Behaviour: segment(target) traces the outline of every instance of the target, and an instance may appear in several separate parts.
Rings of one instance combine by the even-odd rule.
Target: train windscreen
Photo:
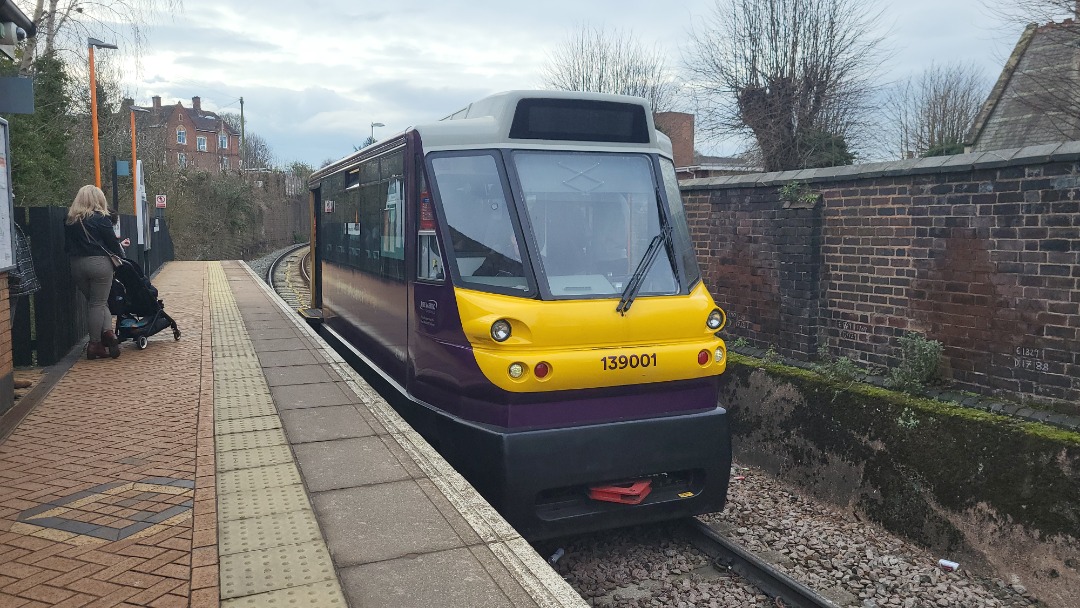
[[[503,175],[493,155],[485,153],[435,157],[432,161],[432,167],[449,233],[456,273],[463,284],[482,289],[515,293],[531,291],[525,271],[518,235],[510,214],[509,196],[505,189]]]
[[[521,185],[526,211],[539,254],[539,260],[551,294],[557,297],[613,297],[622,294],[652,241],[661,231],[661,208],[651,159],[643,154],[515,151],[512,158]],[[663,251],[644,277],[639,295],[660,295],[679,293],[672,254],[681,255],[682,239],[676,239],[673,247]]]

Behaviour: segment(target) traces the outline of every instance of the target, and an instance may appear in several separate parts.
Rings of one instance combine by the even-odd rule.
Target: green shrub
[[[899,338],[901,356],[899,366],[890,369],[885,381],[886,385],[890,388],[908,392],[919,391],[936,378],[943,350],[941,343],[935,340],[930,340],[917,333],[909,333]]]
[[[781,357],[772,344],[769,347],[762,357],[762,361],[766,364],[777,364],[781,362]]]
[[[819,362],[812,366],[813,370],[827,379],[834,382],[852,382],[866,377],[866,372],[860,368],[850,359],[846,357],[833,358],[829,355],[827,346],[821,345],[818,350],[818,356]]]

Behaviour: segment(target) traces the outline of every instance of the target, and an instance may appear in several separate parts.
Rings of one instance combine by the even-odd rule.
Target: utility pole
[[[240,104],[241,132],[241,139],[240,143],[242,156],[241,161],[241,165],[243,169],[247,169],[246,155],[245,138],[244,104],[244,100],[242,96],[239,99]]]

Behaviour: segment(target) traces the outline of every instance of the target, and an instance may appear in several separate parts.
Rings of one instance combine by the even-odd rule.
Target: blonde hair
[[[87,218],[94,214],[108,215],[108,209],[105,196],[101,189],[93,185],[85,185],[78,192],[68,211],[66,222],[69,226]]]

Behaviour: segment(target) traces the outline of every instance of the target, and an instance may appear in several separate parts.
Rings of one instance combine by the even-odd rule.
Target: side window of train
[[[419,203],[417,223],[418,229],[417,233],[418,239],[417,276],[418,280],[442,282],[445,278],[444,265],[436,234],[436,225],[434,205],[423,174],[421,169],[419,180]],[[422,162],[417,162],[417,166],[422,166]]]
[[[405,199],[404,182],[404,150],[402,149],[379,158],[380,176],[380,193],[382,205],[380,221],[381,229],[380,251],[381,265],[380,272],[384,277],[405,281],[404,250]]]

